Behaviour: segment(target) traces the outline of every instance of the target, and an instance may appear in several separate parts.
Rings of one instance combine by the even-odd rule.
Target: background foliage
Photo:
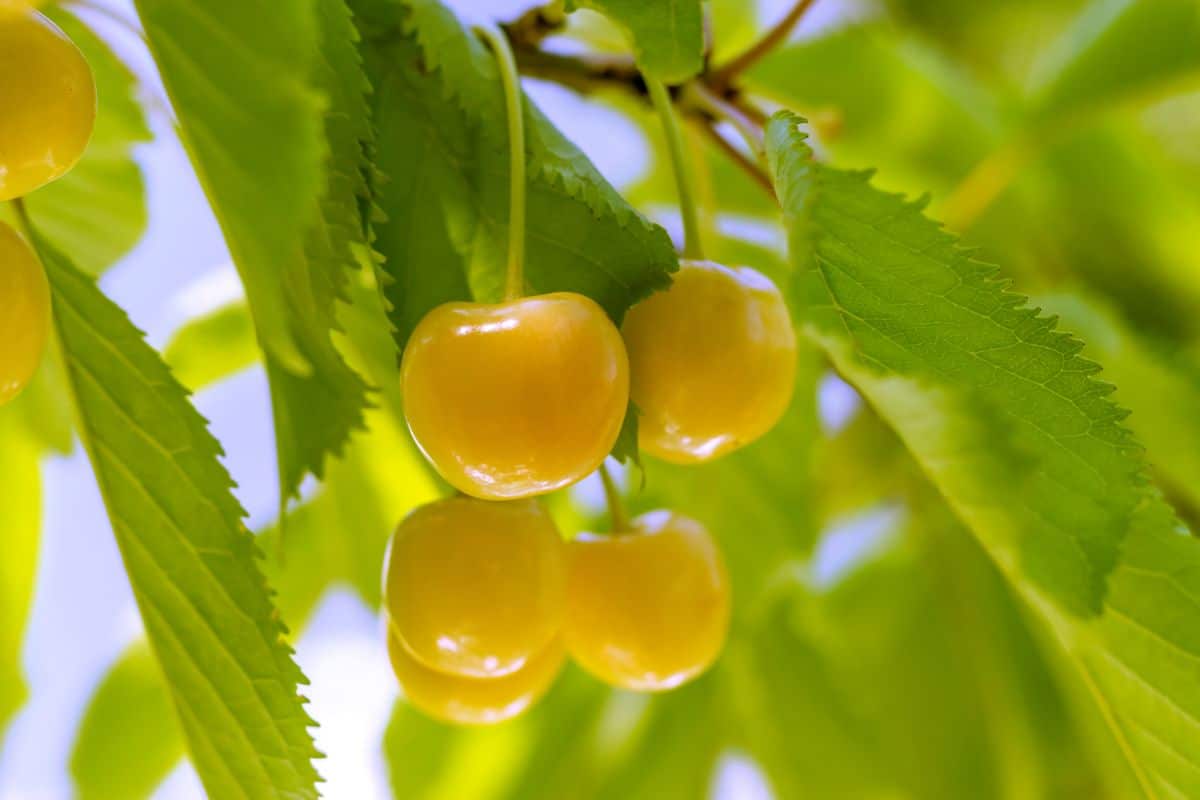
[[[1200,547],[1190,533],[1200,519],[1200,7],[1191,0],[817,0],[795,35],[749,69],[740,84],[768,110],[765,164],[744,170],[711,143],[731,129],[689,112],[689,143],[712,257],[758,267],[785,288],[806,344],[790,414],[759,444],[706,467],[682,469],[651,461],[625,480],[635,509],[669,505],[705,521],[722,542],[735,584],[735,621],[728,651],[710,674],[679,692],[649,698],[611,691],[571,668],[532,714],[491,730],[446,729],[397,701],[378,749],[396,798],[693,798],[765,787],[778,798],[1200,798]],[[438,0],[136,0],[136,13],[162,83],[137,79],[94,30],[112,31],[88,8],[52,9],[96,69],[102,105],[96,137],[80,168],[27,203],[54,289],[58,347],[26,394],[1,413],[0,726],[28,700],[20,652],[35,590],[41,518],[66,499],[42,492],[40,467],[81,444],[90,456],[145,630],[94,687],[65,764],[81,797],[147,797],[186,756],[212,796],[314,796],[321,768],[291,646],[336,588],[377,610],[381,556],[391,528],[408,510],[445,492],[412,447],[398,409],[395,355],[421,314],[448,298],[494,299],[501,291],[508,177],[501,91],[491,55]],[[671,278],[675,191],[659,127],[646,105],[633,65],[672,84],[711,75],[788,9],[726,0],[577,0],[566,29],[517,42],[528,81],[529,289],[584,291],[616,318]],[[182,141],[243,287],[151,346],[93,280],[135,247],[147,223],[147,189],[135,153],[168,100],[174,118],[154,134]],[[281,514],[246,522],[216,442],[190,401],[227,392],[248,371],[267,376]],[[564,82],[617,121],[597,138],[569,125],[568,102],[545,82]],[[550,501],[564,531],[604,525],[588,485]],[[597,164],[612,169],[641,146],[646,166],[615,189]],[[353,797],[335,778],[322,792]]]

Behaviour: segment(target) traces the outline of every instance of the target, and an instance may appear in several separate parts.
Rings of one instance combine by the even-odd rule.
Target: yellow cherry
[[[553,293],[498,304],[452,303],[433,309],[416,327],[404,351],[401,372],[404,411],[413,437],[440,474],[459,491],[491,500],[524,498],[569,486],[596,470],[613,447],[628,405],[629,365],[621,335],[596,302],[576,293]]]
[[[28,13],[29,10],[40,5],[40,0],[0,0],[0,16],[12,14]]]
[[[0,14],[0,201],[23,196],[60,177],[72,168],[82,156],[91,136],[96,116],[96,88],[91,70],[83,55],[58,27],[37,11]]]
[[[628,314],[622,329],[630,359],[632,400],[643,413],[639,419],[640,448],[664,460],[676,463],[700,463],[719,457],[758,439],[773,427],[788,408],[794,388],[797,339],[781,292],[768,278],[750,268],[732,268],[705,261],[682,261],[672,286],[635,306]]]
[[[583,534],[568,544],[568,598],[563,633],[569,654],[584,668],[612,686],[641,691],[659,691],[674,688],[701,674],[720,655],[728,630],[730,611],[730,585],[723,559],[711,535],[699,522],[669,511],[653,511],[632,521],[629,531],[607,536]]]
[[[431,669],[459,676],[496,677],[518,671],[560,633],[565,592],[565,546],[554,523],[538,502],[531,500],[496,503],[457,496],[424,506],[411,513],[394,532],[387,558],[384,589],[386,606],[395,632],[412,656]]]
[[[394,672],[407,700],[424,713],[441,721],[463,725],[490,725],[510,719],[524,712],[547,691],[560,671],[565,659],[564,647],[559,639],[554,639],[539,653],[533,656],[522,669],[502,677],[481,679],[449,675],[428,668],[412,657],[394,633],[389,632],[388,649]]]
[[[26,385],[38,367],[45,349],[50,317],[50,292],[42,266],[31,248],[12,227],[0,221],[0,406],[13,399]]]

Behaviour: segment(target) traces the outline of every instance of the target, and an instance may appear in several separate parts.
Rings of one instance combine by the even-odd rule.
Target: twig
[[[739,107],[723,99],[701,82],[693,80],[683,88],[684,98],[690,98],[693,105],[717,119],[723,119],[731,123],[746,142],[753,153],[760,161],[765,160],[764,137],[761,121],[756,122]]]
[[[728,87],[734,79],[753,66],[788,38],[815,0],[799,0],[786,15],[760,39],[741,54],[712,72],[709,77],[710,85],[719,89]]]
[[[647,97],[645,84],[632,58],[626,56],[594,54],[575,56],[563,55],[521,45],[519,41],[512,41],[519,71],[526,76],[551,81],[565,86],[583,94],[588,94],[607,89],[632,92],[643,97]]]
[[[772,199],[776,198],[775,190],[772,182],[764,170],[724,137],[708,118],[693,116],[698,128],[723,152],[757,184],[763,188]]]
[[[536,48],[544,39],[561,31],[566,26],[566,14],[562,2],[559,0],[543,6],[531,8],[510,23],[506,23],[500,26],[512,43],[513,48]]]

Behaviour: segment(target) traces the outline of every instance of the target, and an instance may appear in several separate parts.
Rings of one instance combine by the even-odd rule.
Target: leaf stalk
[[[489,23],[475,26],[475,31],[491,49],[495,55],[504,91],[510,153],[510,193],[508,247],[505,292],[505,300],[516,300],[524,295],[524,266],[526,226],[526,158],[524,120],[521,86],[515,58],[507,36],[494,25]]]
[[[672,99],[665,86],[655,78],[645,74],[644,79],[652,102],[661,120],[666,136],[673,171],[675,176],[684,231],[684,256],[693,259],[703,259],[703,252],[698,213],[680,127]]]

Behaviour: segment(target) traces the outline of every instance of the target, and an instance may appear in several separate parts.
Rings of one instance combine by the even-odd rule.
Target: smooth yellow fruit
[[[91,137],[96,115],[96,88],[91,70],[83,55],[58,27],[37,11],[0,14],[0,201],[21,197],[60,177],[72,168],[82,156]]]
[[[565,653],[561,640],[555,639],[531,659],[525,667],[507,676],[484,679],[448,675],[428,668],[412,657],[392,631],[388,637],[388,650],[394,672],[407,700],[420,710],[432,717],[450,723],[464,725],[490,725],[510,719],[525,711],[549,689],[564,663]]]
[[[405,416],[415,440],[441,475],[458,490],[485,499],[516,499],[545,493],[574,484],[598,468],[613,447],[628,405],[629,369],[625,346],[617,329],[597,304],[578,293],[554,293],[497,304],[449,303],[432,310],[416,327],[403,354],[401,377]]]
[[[607,536],[583,534],[568,544],[568,600],[563,632],[568,652],[582,667],[613,686],[642,691],[659,691],[674,688],[702,673],[720,655],[729,627],[731,589],[723,558],[711,536],[701,523],[670,511],[654,511],[633,520],[630,531]]]
[[[386,607],[397,635],[415,658],[432,669],[459,676],[494,677],[516,672],[560,633],[565,595],[565,548],[554,522],[535,500],[493,503],[462,496],[427,504],[413,512],[398,527],[390,544],[384,586]]]
[[[41,4],[41,0],[0,0],[0,16],[20,14],[28,13],[30,9],[35,8]]]
[[[640,448],[666,461],[677,463],[704,463],[752,442],[771,430],[788,408],[794,388],[796,361],[796,337],[787,307],[779,290],[768,278],[749,268],[731,268],[705,261],[682,261],[672,286],[635,306],[627,316],[622,330],[630,359],[632,400],[643,413],[639,420]]]
[[[42,358],[48,333],[50,314],[50,292],[42,266],[31,248],[12,227],[0,221],[0,407],[11,400],[23,389],[35,372]]]

